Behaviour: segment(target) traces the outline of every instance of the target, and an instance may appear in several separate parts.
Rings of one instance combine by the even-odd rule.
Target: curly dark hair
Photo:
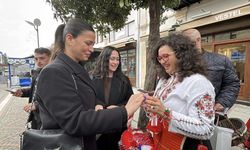
[[[177,65],[178,69],[178,74],[180,83],[185,77],[191,76],[190,75],[198,73],[203,75],[206,76],[205,67],[204,69],[204,64],[201,59],[201,54],[198,50],[193,42],[187,37],[178,32],[173,32],[175,33],[171,33],[166,37],[161,39],[157,44],[154,49],[154,53],[152,57],[153,62],[156,64],[157,71],[159,77],[168,78],[169,78],[169,76],[166,72],[164,68],[159,62],[157,59],[159,49],[163,46],[169,46],[174,52],[178,61]]]
[[[120,53],[115,47],[109,46],[105,46],[102,51],[98,57],[97,60],[96,65],[92,73],[91,73],[94,78],[104,78],[108,76],[109,72],[109,61],[111,54],[113,51],[117,51],[119,55],[119,62],[120,62],[116,70],[113,75],[119,78],[123,81],[126,82],[127,80],[127,78],[123,73],[121,69],[121,58]]]

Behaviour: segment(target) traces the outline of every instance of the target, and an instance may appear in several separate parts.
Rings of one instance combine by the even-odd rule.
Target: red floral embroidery
[[[169,85],[169,83],[168,83],[170,79],[166,80],[164,80],[160,87],[157,89],[156,90],[156,97],[159,97],[157,98],[161,97],[161,99],[166,100],[168,96],[168,94],[172,92],[176,87],[176,86],[179,82],[178,77],[176,76],[173,82]],[[161,94],[160,92],[161,90]]]
[[[213,106],[214,108],[214,103],[213,103],[211,95],[207,94],[203,95],[201,98],[200,96],[200,100],[197,101],[195,105],[200,112],[204,114],[204,115],[210,119],[214,116],[214,111]]]

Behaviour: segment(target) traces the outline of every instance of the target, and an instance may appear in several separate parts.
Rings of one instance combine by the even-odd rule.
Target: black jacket
[[[88,74],[82,65],[78,64],[63,53],[60,53],[56,58],[54,62],[45,67],[41,72],[39,77],[37,89],[37,94],[39,105],[40,115],[42,123],[42,129],[61,129],[65,130],[69,134],[75,136],[82,136],[84,141],[84,150],[96,150],[96,143],[95,134],[100,133],[107,131],[119,130],[126,126],[127,118],[127,113],[125,107],[120,107],[108,110],[96,111],[94,110],[96,103],[96,92],[91,80]]]
[[[109,97],[107,101],[105,101],[105,84],[104,86],[105,79],[95,78],[94,77],[93,82],[96,88],[97,92],[97,100],[98,98],[97,104],[101,104],[102,106],[107,107],[111,105],[115,105],[120,106],[126,105],[126,104],[130,97],[133,93],[132,87],[129,80],[125,75],[124,79],[118,78],[114,73],[114,75],[111,80],[110,86]],[[102,134],[98,139],[97,142],[97,149],[100,150],[119,150],[119,146],[118,144],[120,140],[121,136],[123,132],[126,128],[124,128],[120,131],[116,131],[116,132]]]
[[[215,101],[216,103],[220,103],[221,104],[225,107],[232,107],[236,100],[239,92],[240,86],[240,82],[238,78],[233,65],[229,59],[226,56],[215,53],[204,51],[202,57],[206,65],[209,80],[211,81],[215,89],[216,96]]]
[[[37,81],[36,80],[41,70],[40,68],[39,68],[35,70],[32,76],[32,83],[30,88],[28,88],[22,89],[23,95],[22,93],[22,97],[27,97],[29,98],[28,103],[31,103],[32,101],[33,96],[34,92],[34,89],[37,83]],[[40,122],[39,111],[38,106],[35,104],[38,104],[36,103],[33,104],[36,105],[36,110],[35,111],[31,111],[30,115],[29,116],[27,121],[30,122],[31,122],[31,128],[34,129],[40,129],[41,121]],[[34,101],[36,101],[35,98]]]
[[[94,77],[93,82],[97,92],[97,100],[98,98],[97,104],[103,105],[105,107],[112,105],[117,105],[119,106],[126,105],[126,104],[130,97],[133,93],[132,87],[128,78],[126,76],[126,81],[123,81],[119,78],[115,76],[114,76],[111,81],[111,84],[109,98],[109,103],[107,103],[105,102],[104,85],[104,81],[103,79],[95,78]]]

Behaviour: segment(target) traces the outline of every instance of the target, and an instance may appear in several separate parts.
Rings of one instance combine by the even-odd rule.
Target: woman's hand
[[[103,108],[103,106],[101,105],[96,105],[95,107],[95,111],[102,110]]]
[[[131,96],[127,103],[125,107],[127,111],[128,115],[128,117],[133,115],[136,110],[140,107],[142,103],[145,99],[145,96],[141,93],[137,93],[139,94],[135,94]]]
[[[107,107],[107,109],[111,109],[117,107],[119,107],[115,105],[111,105]]]
[[[164,116],[164,113],[166,109],[162,102],[157,98],[150,96],[146,96],[146,99],[144,107],[147,111],[153,113],[157,114],[162,117]]]

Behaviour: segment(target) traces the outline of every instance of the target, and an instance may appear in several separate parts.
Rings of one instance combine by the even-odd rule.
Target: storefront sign
[[[242,15],[241,12],[241,10],[239,9],[237,10],[230,11],[222,14],[220,14],[215,16],[215,20],[218,21],[226,20],[232,18]]]
[[[250,14],[250,4],[246,5],[239,8],[235,9],[224,12],[217,14],[193,20],[188,20],[180,25],[179,30],[184,30],[190,28],[196,28],[198,26],[202,26],[218,22],[231,19],[234,18],[242,16],[245,16]],[[183,18],[179,18],[177,19],[181,19]]]
[[[8,63],[11,65],[17,65],[30,64],[34,64],[34,59],[32,58],[8,58]]]

